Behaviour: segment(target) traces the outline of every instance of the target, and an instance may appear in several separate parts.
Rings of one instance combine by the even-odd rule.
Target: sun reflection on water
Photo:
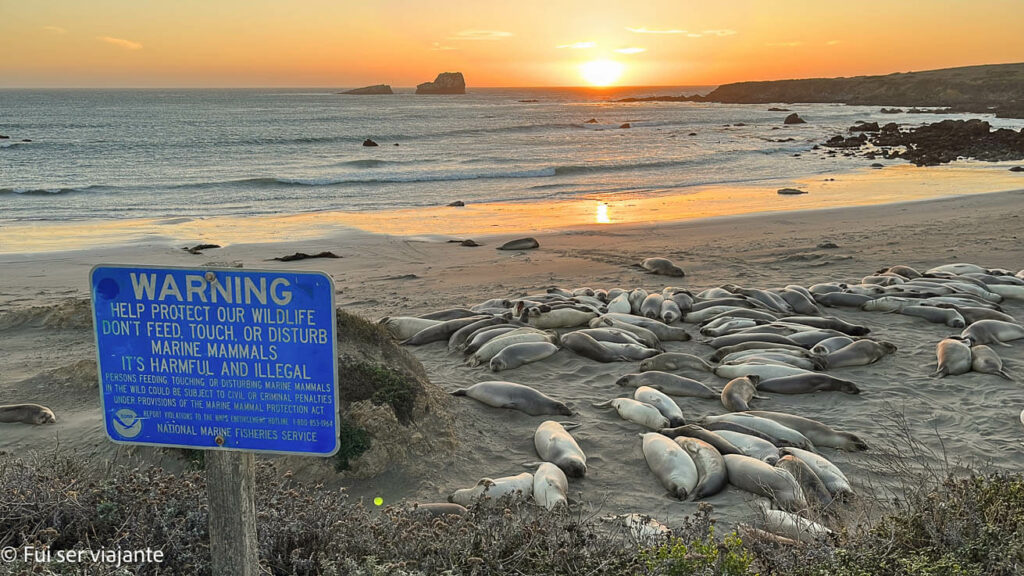
[[[608,208],[607,204],[601,203],[597,205],[596,219],[596,223],[600,223],[604,224],[611,223],[608,215]]]

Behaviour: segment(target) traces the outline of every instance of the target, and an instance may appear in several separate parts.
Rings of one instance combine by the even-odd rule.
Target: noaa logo
[[[142,430],[142,421],[135,412],[129,409],[121,409],[115,413],[112,422],[114,430],[123,438],[133,438],[139,435]]]

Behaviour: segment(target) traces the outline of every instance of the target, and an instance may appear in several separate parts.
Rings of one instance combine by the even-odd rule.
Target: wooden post
[[[230,451],[208,450],[205,454],[209,508],[209,527],[213,576],[256,576],[260,574],[258,559],[258,544],[256,528],[255,499],[255,458],[253,453]]]

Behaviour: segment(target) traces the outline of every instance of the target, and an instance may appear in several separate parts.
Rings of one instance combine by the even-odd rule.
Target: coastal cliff
[[[393,94],[391,86],[386,84],[378,84],[354,89],[341,92],[338,94],[349,95],[389,95]]]
[[[852,105],[948,107],[953,111],[982,113],[993,112],[1002,117],[1024,117],[1024,63],[964,67],[874,76],[739,82],[720,86],[706,95],[652,97],[632,100],[692,101],[743,104],[776,103],[843,103]]]
[[[433,82],[427,82],[417,85],[416,94],[465,94],[466,87],[464,78],[461,72],[445,72],[438,75]]]

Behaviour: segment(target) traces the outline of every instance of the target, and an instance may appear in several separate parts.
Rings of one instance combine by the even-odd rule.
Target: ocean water
[[[918,123],[935,121],[945,116],[880,115],[876,108],[835,105],[789,105],[809,123],[783,127],[784,112],[769,112],[769,105],[728,105],[685,103],[613,103],[614,98],[698,91],[690,86],[606,90],[568,89],[475,89],[461,96],[342,96],[331,90],[0,90],[0,133],[11,137],[0,141],[0,222],[292,214],[317,211],[367,211],[445,204],[454,200],[477,202],[565,199],[588,194],[656,194],[695,186],[832,173],[864,166],[865,160],[806,154],[811,147],[862,119]],[[380,147],[362,147],[364,138],[373,138]],[[992,121],[1018,129],[1022,121]]]

